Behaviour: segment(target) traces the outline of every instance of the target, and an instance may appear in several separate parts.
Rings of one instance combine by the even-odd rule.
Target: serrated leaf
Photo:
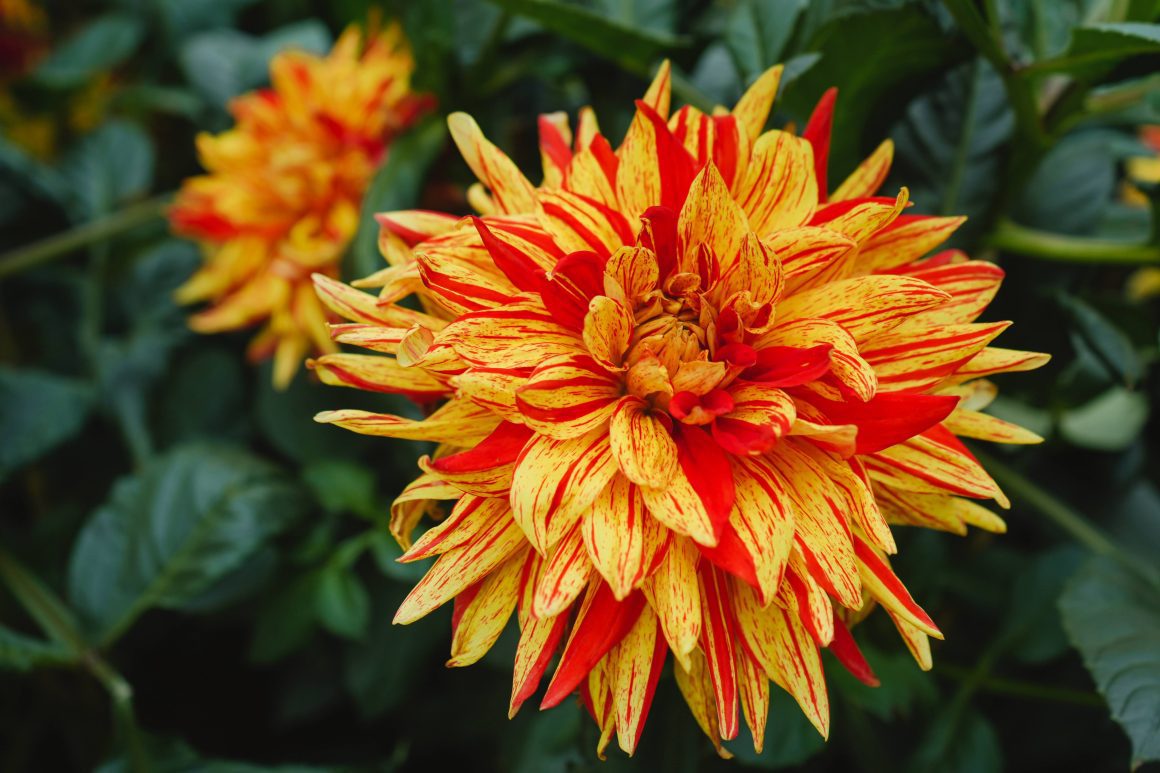
[[[429,167],[439,155],[446,142],[447,134],[445,121],[441,119],[429,119],[398,139],[390,148],[386,159],[375,175],[363,199],[360,226],[351,249],[351,268],[355,278],[367,276],[383,267],[385,261],[378,249],[379,227],[373,216],[380,212],[413,208],[418,201]]]
[[[96,19],[54,49],[36,68],[31,77],[38,83],[53,88],[71,88],[81,85],[91,77],[114,68],[134,53],[146,33],[142,18],[126,13],[110,13]]]
[[[365,635],[369,619],[370,598],[365,587],[351,568],[340,565],[330,565],[323,570],[315,589],[316,593],[314,601],[317,619],[330,632],[349,639],[360,639]]]
[[[1072,642],[1080,652],[1100,691],[1108,702],[1113,716],[1130,738],[1134,765],[1160,759],[1160,641],[1160,586],[1127,570],[1111,558],[1100,556],[1090,559],[1065,588],[1060,603],[1064,627]]]
[[[108,503],[94,513],[79,535],[69,565],[69,593],[73,605],[99,640],[106,641],[121,633],[140,613],[153,606],[177,609],[254,555],[259,548],[303,514],[303,499],[299,490],[278,468],[243,451],[226,446],[200,444],[181,447],[153,461],[138,474],[118,481]]]
[[[491,0],[495,5],[535,21],[546,29],[578,44],[638,74],[646,74],[653,63],[667,53],[686,46],[689,42],[683,38],[651,30],[635,28],[587,9],[553,0]]]
[[[0,482],[13,471],[37,459],[78,432],[89,414],[93,399],[93,389],[85,382],[39,371],[0,367],[0,437],[4,438],[0,446]]]

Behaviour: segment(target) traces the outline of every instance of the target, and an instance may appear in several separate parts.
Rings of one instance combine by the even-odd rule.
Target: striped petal
[[[519,581],[525,557],[521,551],[508,559],[482,582],[467,604],[460,608],[459,601],[463,594],[455,600],[457,605],[452,637],[451,656],[446,665],[450,667],[459,667],[473,664],[485,655],[495,643],[506,626],[515,607],[519,591]]]
[[[489,574],[525,543],[524,536],[506,508],[491,511],[491,516],[472,536],[471,540],[442,554],[402,603],[394,618],[395,624],[408,624],[426,615]]]
[[[861,594],[850,529],[840,502],[840,493],[823,468],[810,455],[806,448],[810,445],[788,439],[778,445],[775,451],[758,460],[769,474],[780,481],[782,489],[794,507],[795,523],[795,542],[805,557],[811,574],[830,593],[846,607],[857,608],[861,606]]]
[[[649,516],[638,488],[623,476],[616,476],[594,501],[582,519],[582,535],[589,558],[608,584],[617,600],[623,599],[657,569],[669,543],[669,533],[654,519]]]
[[[352,409],[320,412],[313,418],[317,422],[337,425],[357,433],[413,440],[423,440],[462,446],[470,446],[486,437],[497,425],[500,419],[495,414],[468,401],[455,399],[448,402],[425,419],[419,421],[397,416]]]
[[[610,451],[607,432],[599,430],[585,436],[563,440],[537,435],[529,441],[517,460],[510,496],[513,516],[536,550],[543,554],[570,529],[611,480],[618,469]]]
[[[665,415],[652,412],[644,401],[633,397],[626,397],[619,402],[613,412],[609,429],[611,451],[625,477],[634,483],[655,489],[664,489],[677,471],[678,450],[668,425],[659,417]]]
[[[702,620],[697,572],[699,555],[692,541],[673,538],[656,572],[643,583],[642,588],[657,615],[666,639],[676,658],[687,670],[691,664],[690,654],[694,651],[701,636]]]
[[[586,434],[607,424],[623,391],[620,377],[607,371],[590,356],[569,354],[549,358],[533,371],[528,381],[518,388],[516,394],[517,404],[526,424],[541,434],[558,439],[567,439]]]
[[[736,191],[736,199],[748,217],[750,228],[764,239],[780,230],[802,226],[809,221],[818,201],[817,181],[813,173],[814,155],[809,143],[786,132],[772,130],[762,135],[754,144],[745,180]]]
[[[559,324],[538,299],[521,299],[501,307],[465,314],[449,325],[436,338],[435,342],[450,345],[469,365],[508,369],[534,368],[550,358],[567,355],[585,355],[583,343],[574,332]]]
[[[558,665],[541,704],[541,708],[550,708],[560,703],[575,690],[607,652],[627,635],[639,617],[644,606],[644,597],[638,593],[630,595],[624,602],[615,600],[608,586],[601,582],[592,583],[578,612],[572,631]]]
[[[698,576],[702,609],[702,649],[706,657],[707,670],[713,690],[720,736],[727,741],[735,737],[739,731],[738,716],[739,699],[736,673],[734,667],[734,630],[736,626],[729,598],[728,580],[709,564],[703,564]]]
[[[513,162],[494,145],[486,139],[475,120],[465,113],[453,113],[448,118],[448,125],[453,140],[476,177],[489,188],[499,211],[516,213],[533,211],[534,206],[534,188]]]
[[[556,543],[544,565],[533,599],[532,615],[542,618],[551,618],[561,613],[569,607],[588,583],[592,568],[592,564],[586,555],[584,542],[581,535],[581,524],[578,520],[569,531]]]
[[[882,275],[852,278],[795,294],[781,301],[777,309],[780,324],[811,318],[827,319],[841,325],[858,343],[879,335],[900,324],[909,316],[948,301],[949,295],[925,282],[907,277]]]
[[[893,160],[894,147],[893,140],[887,139],[848,176],[827,199],[832,202],[836,202],[871,196],[877,192],[885,180]]]
[[[622,750],[631,756],[639,742],[663,667],[667,650],[655,613],[645,605],[633,627],[609,654],[609,667],[614,698],[618,742]]]

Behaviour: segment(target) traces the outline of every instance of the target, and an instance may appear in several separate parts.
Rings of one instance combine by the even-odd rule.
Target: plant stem
[[[58,259],[88,245],[106,240],[119,234],[163,217],[174,196],[171,192],[129,206],[118,211],[77,226],[69,230],[0,255],[0,278]]]
[[[1020,501],[1045,516],[1078,543],[1095,554],[1110,557],[1132,572],[1152,580],[1156,578],[1156,571],[1126,552],[1101,530],[1082,515],[1010,467],[990,455],[976,451],[975,455],[991,475],[1015,500]]]
[[[987,676],[977,682],[977,690],[991,693],[1051,702],[1103,708],[1107,705],[1099,696],[1089,692],[1045,686],[1036,683],[993,676]],[[971,670],[951,664],[941,663],[936,671],[940,675],[961,683],[971,676]]]
[[[71,662],[82,667],[106,689],[112,702],[118,729],[131,770],[135,773],[147,773],[150,767],[141,732],[136,722],[132,704],[133,691],[131,686],[84,638],[71,611],[62,600],[6,551],[0,549],[0,578],[9,588],[17,600],[50,638],[66,646],[72,654]]]
[[[1007,220],[1001,220],[986,241],[991,247],[1032,257],[1061,262],[1118,264],[1127,265],[1160,265],[1160,246],[1133,244],[1061,235],[1021,226]]]

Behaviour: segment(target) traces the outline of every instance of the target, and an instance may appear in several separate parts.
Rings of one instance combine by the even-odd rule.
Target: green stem
[[[990,455],[977,451],[975,455],[998,484],[1016,500],[1030,507],[1046,517],[1078,543],[1095,554],[1110,557],[1132,572],[1150,578],[1155,578],[1156,571],[1126,552],[1101,530],[1086,518],[1015,470]]]
[[[0,278],[7,276],[56,260],[88,245],[106,240],[119,234],[163,217],[173,198],[173,194],[167,193],[129,206],[121,210],[80,225],[62,233],[0,255]]]
[[[987,241],[989,246],[1018,254],[1060,262],[1135,265],[1160,265],[1160,246],[1133,244],[1061,235],[1020,226],[1008,220],[999,221]]]
[[[976,682],[976,686],[979,691],[1056,703],[1064,703],[1101,708],[1106,707],[1106,702],[1097,695],[1089,692],[1045,686],[1036,683],[993,676],[986,676]],[[936,670],[937,674],[961,683],[971,677],[972,671],[963,667],[941,662]]]
[[[82,667],[106,689],[112,702],[118,733],[121,739],[130,768],[135,773],[147,773],[150,767],[141,732],[137,724],[132,706],[133,690],[127,681],[86,642],[72,613],[62,600],[6,551],[0,549],[0,578],[9,588],[16,599],[47,635],[69,649],[73,663]]]

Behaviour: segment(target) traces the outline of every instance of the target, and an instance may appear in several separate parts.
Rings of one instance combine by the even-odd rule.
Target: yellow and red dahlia
[[[274,382],[285,386],[308,352],[335,350],[326,330],[326,316],[311,287],[312,272],[336,277],[344,251],[356,233],[363,194],[394,137],[414,122],[430,102],[409,90],[413,61],[399,26],[393,24],[381,31],[348,27],[327,57],[296,51],[279,53],[270,64],[272,88],[241,96],[229,106],[237,126],[216,136],[201,134],[196,143],[206,174],[186,181],[170,214],[173,230],[204,244],[205,264],[177,293],[178,302],[210,301],[209,307],[191,317],[190,326],[201,333],[221,332],[266,322],[249,349],[252,360],[274,355]]]
[[[544,183],[535,188],[465,114],[450,116],[451,134],[481,183],[470,195],[483,216],[462,219],[421,210],[380,215],[387,267],[364,284],[383,288],[377,298],[321,276],[316,279],[323,303],[351,323],[333,326],[334,339],[388,355],[332,353],[312,363],[325,382],[406,395],[439,406],[423,421],[347,409],[316,417],[361,433],[434,441],[441,445],[392,507],[392,529],[410,561],[439,556],[397,611],[396,623],[410,623],[453,599],[451,666],[475,663],[494,643],[515,609],[520,630],[510,712],[534,694],[553,657],[560,656],[540,706],[551,707],[576,692],[601,728],[600,753],[614,735],[629,754],[636,748],[663,664],[672,652],[677,683],[699,724],[716,745],[737,735],[742,715],[760,747],[773,682],[790,693],[824,736],[830,716],[819,648],[828,647],[859,679],[877,683],[848,629],[880,604],[923,669],[931,666],[929,639],[942,634],[890,568],[895,523],[964,533],[969,525],[1002,532],[1003,520],[973,500],[1007,500],[957,436],[1011,443],[1038,442],[1032,433],[979,412],[996,392],[987,375],[1038,367],[1047,356],[987,346],[1009,323],[974,323],[999,288],[1001,269],[954,251],[933,252],[963,219],[906,215],[907,193],[876,197],[893,156],[887,140],[833,192],[825,185],[833,92],[826,94],[801,136],[764,129],[782,70],[765,72],[732,111],[709,115],[687,106],[670,115],[669,69],[665,65],[641,102],[624,140],[615,151],[586,109],[574,133],[559,114],[540,119]],[[423,514],[440,515],[441,501],[452,502],[448,515],[413,541]],[[394,303],[417,292],[423,312]]]

